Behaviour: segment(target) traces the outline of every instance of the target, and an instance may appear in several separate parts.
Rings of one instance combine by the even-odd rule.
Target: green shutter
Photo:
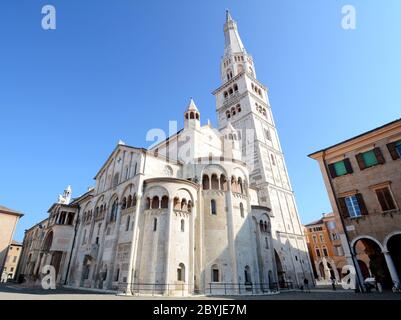
[[[347,174],[347,169],[346,169],[344,161],[340,161],[335,163],[334,164],[335,171],[337,176],[341,176]]]
[[[367,152],[366,152],[362,154],[363,159],[366,167],[369,167],[374,166],[378,164],[378,160],[377,158],[374,150],[372,150]]]

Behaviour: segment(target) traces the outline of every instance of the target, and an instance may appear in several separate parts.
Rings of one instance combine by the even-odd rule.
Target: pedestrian
[[[8,279],[8,275],[6,271],[4,269],[1,275],[1,283],[6,283]]]
[[[334,292],[336,289],[336,281],[335,277],[331,277],[332,288]]]
[[[305,276],[304,281],[304,286],[305,292],[310,292],[309,287],[309,282],[307,278]]]

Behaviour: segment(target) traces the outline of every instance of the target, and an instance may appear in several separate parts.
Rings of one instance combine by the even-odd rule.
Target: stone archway
[[[393,276],[393,280],[398,281],[401,279],[401,234],[393,234],[388,240],[386,245],[388,250],[388,252],[391,258],[394,270],[398,277],[398,279],[394,279],[394,274]]]
[[[370,238],[366,237],[367,238],[361,237],[353,242],[353,249],[357,257],[357,259],[363,261],[368,268],[370,276],[371,275],[375,278],[377,282],[382,284],[383,287],[388,289],[392,287],[392,282],[390,274],[387,265],[386,260],[381,248],[380,244],[376,241]],[[367,273],[365,270],[364,280]],[[359,265],[361,266],[361,262]]]

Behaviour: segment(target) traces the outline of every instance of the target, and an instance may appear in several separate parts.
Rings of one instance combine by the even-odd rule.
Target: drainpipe
[[[350,251],[352,262],[353,262],[356,274],[356,283],[357,287],[362,293],[366,291],[363,285],[363,282],[360,277],[359,269],[359,265],[357,265],[357,260],[353,249],[351,248],[349,236],[347,232],[346,226],[342,215],[339,209],[340,207],[337,197],[334,190],[335,190],[328,170],[327,165],[325,158],[325,152],[323,152],[322,157],[323,162],[325,169],[326,174],[328,178],[331,189],[333,193],[335,203],[337,207],[337,211],[339,214],[340,219],[344,232],[348,246],[349,251]]]
[[[72,246],[70,255],[68,263],[64,285],[67,285],[69,274],[71,261],[72,259],[74,247],[75,245],[77,232],[79,224],[79,215],[81,207],[78,205],[77,219],[75,225],[74,230],[74,234]]]

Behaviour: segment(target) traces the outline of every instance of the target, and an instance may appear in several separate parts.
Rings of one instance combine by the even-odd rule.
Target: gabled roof
[[[129,146],[124,144],[118,143],[114,150],[112,152],[107,159],[100,169],[98,171],[94,178],[95,180],[103,170],[109,163],[113,157],[116,152],[121,148],[126,148],[142,152],[146,152],[147,150],[144,148],[140,148]]]
[[[17,211],[6,207],[1,205],[0,206],[0,213],[8,214],[13,215],[15,215],[21,217],[23,216],[23,213]]]

